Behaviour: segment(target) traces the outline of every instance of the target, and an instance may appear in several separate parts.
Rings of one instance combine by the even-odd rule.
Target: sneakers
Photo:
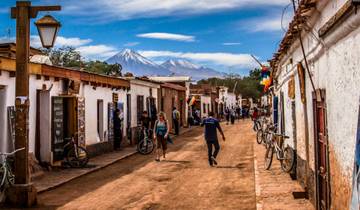
[[[212,162],[216,165],[218,164],[215,158],[215,157],[212,156],[211,158]]]

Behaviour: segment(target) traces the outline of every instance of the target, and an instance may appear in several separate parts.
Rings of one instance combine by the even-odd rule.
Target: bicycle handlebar
[[[13,155],[18,152],[25,149],[25,147],[18,149],[10,153],[0,153],[0,155],[5,156],[9,156]]]

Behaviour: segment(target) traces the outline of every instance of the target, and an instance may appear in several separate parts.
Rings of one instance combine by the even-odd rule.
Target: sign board
[[[81,97],[80,96],[77,100],[77,109],[78,131],[78,145],[84,147],[86,146],[85,135],[85,98]]]
[[[13,148],[15,148],[15,107],[13,106],[9,106],[8,108],[7,106],[8,116],[8,122],[9,136],[11,141],[12,147]]]
[[[114,103],[108,103],[108,141],[110,141],[110,142],[114,140],[114,114],[115,108]]]
[[[63,98],[61,97],[52,97],[52,143],[53,161],[58,161],[63,159],[64,136],[64,124],[63,119],[64,115],[63,104]]]

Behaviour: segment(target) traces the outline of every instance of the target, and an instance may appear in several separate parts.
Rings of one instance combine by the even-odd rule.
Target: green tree
[[[69,46],[65,46],[65,47],[49,49],[44,49],[43,52],[47,55],[48,55],[50,59],[53,64],[54,65],[66,67],[76,67],[81,68],[84,64],[84,62],[82,61],[80,52],[78,51],[73,47]]]

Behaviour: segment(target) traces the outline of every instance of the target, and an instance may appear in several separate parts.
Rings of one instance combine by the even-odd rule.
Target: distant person
[[[230,110],[230,116],[231,124],[234,124],[235,122],[235,114],[236,116],[235,110],[236,109],[232,108]]]
[[[259,129],[258,124],[259,126],[258,120],[259,116],[259,112],[257,108],[255,107],[252,114],[251,118],[253,121],[253,130],[256,131]]]
[[[240,120],[241,114],[241,110],[240,106],[237,106],[236,109],[237,119]]]
[[[227,122],[226,123],[228,126],[230,119],[230,111],[228,107],[225,109],[225,117]]]
[[[221,134],[224,142],[225,140],[225,136],[220,126],[220,124],[218,120],[214,118],[214,113],[210,111],[208,115],[209,117],[203,120],[202,126],[205,126],[204,133],[205,131],[205,140],[207,144],[208,150],[208,158],[209,164],[211,167],[215,164],[216,166],[217,164],[216,158],[219,152],[220,148],[220,147],[217,136],[217,131],[218,129]],[[215,150],[213,151],[213,145]]]
[[[119,109],[116,109],[114,113],[113,119],[114,133],[114,150],[120,150],[121,146],[122,138],[122,128],[121,123],[122,125],[122,120],[121,113]]]
[[[175,135],[179,135],[179,131],[180,117],[180,112],[175,108],[177,107],[173,107],[173,111],[172,114],[174,129],[175,131]]]
[[[154,139],[156,143],[156,156],[155,160],[158,161],[160,161],[160,151],[161,149],[163,153],[163,157],[165,160],[166,156],[167,144],[167,140],[169,136],[169,130],[170,130],[168,121],[166,120],[166,116],[164,112],[160,112],[158,115],[158,119],[155,123],[154,130]]]

